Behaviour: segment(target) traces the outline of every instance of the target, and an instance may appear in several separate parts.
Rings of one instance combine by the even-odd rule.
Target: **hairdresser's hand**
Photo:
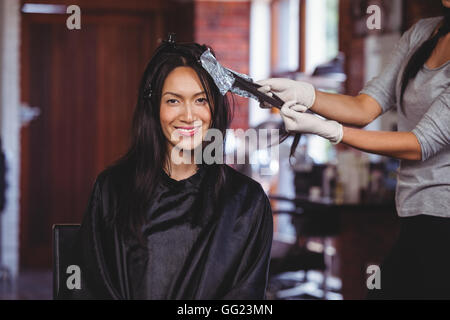
[[[329,140],[333,144],[337,144],[342,140],[343,134],[343,128],[341,124],[333,120],[328,120],[320,118],[314,114],[305,112],[307,109],[305,106],[297,104],[296,101],[287,101],[282,107],[280,113],[285,125],[286,130],[289,132],[303,133],[316,134]]]
[[[285,102],[290,101],[295,101],[296,103],[309,108],[314,104],[315,98],[315,90],[313,86],[307,82],[291,80],[292,79],[276,78],[272,78],[265,80],[257,81],[256,83],[262,86],[258,90],[262,92],[271,96],[275,94]],[[261,106],[264,108],[270,107],[270,105],[263,103]]]

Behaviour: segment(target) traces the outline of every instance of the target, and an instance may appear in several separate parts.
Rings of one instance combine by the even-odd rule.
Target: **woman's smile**
[[[196,134],[201,127],[197,126],[198,127],[192,126],[182,126],[180,127],[175,127],[176,129],[181,135],[186,136],[192,136]]]

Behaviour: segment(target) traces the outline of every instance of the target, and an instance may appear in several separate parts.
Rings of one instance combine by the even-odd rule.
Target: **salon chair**
[[[73,264],[71,262],[75,253],[73,249],[73,244],[79,230],[80,226],[79,224],[59,224],[57,225],[53,225],[53,299],[57,298],[59,292],[63,289],[70,274],[67,273],[69,266]]]
[[[310,202],[307,197],[298,195],[294,200],[282,196],[272,195],[268,197],[272,200],[283,201],[288,201],[295,204],[295,210],[273,210],[273,214],[289,214],[296,231],[296,241],[287,248],[284,249],[285,253],[281,256],[272,258],[271,261],[269,274],[271,279],[270,288],[274,295],[273,299],[327,299],[327,291],[333,291],[328,286],[328,275],[330,266],[325,251],[327,240],[331,237],[338,234],[339,230],[338,217],[327,210],[327,205],[319,202]],[[322,275],[322,280],[316,294],[309,294],[308,290],[304,290],[308,284],[307,273],[312,270],[319,271]],[[312,239],[321,244],[322,250],[315,251],[308,249],[308,242]],[[304,275],[302,278],[295,277],[283,276],[290,272],[297,272],[302,270]],[[274,247],[280,246],[280,243],[273,242]]]

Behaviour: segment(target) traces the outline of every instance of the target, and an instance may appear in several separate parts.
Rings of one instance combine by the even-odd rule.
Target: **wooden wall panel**
[[[125,152],[129,142],[129,134],[132,115],[136,103],[139,81],[145,67],[159,39],[163,38],[166,31],[162,12],[147,12],[143,14],[83,14],[81,30],[67,30],[65,23],[66,15],[22,14],[22,101],[41,109],[41,116],[22,129],[21,198],[21,236],[20,263],[22,268],[48,268],[51,264],[51,226],[55,223],[80,223],[96,176],[105,167]]]

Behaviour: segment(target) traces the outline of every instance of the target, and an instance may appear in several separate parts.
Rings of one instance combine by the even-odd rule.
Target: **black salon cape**
[[[79,233],[73,248],[73,262],[81,267],[82,289],[61,289],[57,298],[64,299],[264,299],[267,280],[273,229],[272,213],[269,201],[260,184],[226,165],[202,165],[197,173],[185,180],[175,181],[164,173],[163,180],[156,193],[149,210],[148,221],[141,229],[148,243],[145,247],[136,242],[123,240],[115,227],[105,222],[110,211],[113,194],[108,174],[102,173],[97,177]],[[224,166],[226,181],[221,201],[213,201],[214,186],[217,180],[219,166]]]

